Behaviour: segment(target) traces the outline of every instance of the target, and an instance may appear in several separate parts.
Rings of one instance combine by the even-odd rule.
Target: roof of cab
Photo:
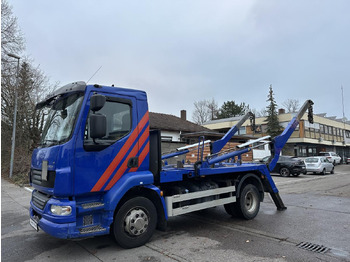
[[[130,94],[141,100],[147,100],[147,96],[145,91],[138,90],[126,88],[110,86],[105,86],[97,84],[92,85],[88,85],[83,81],[78,81],[63,86],[59,88],[53,92],[47,95],[45,99],[36,105],[36,109],[39,109],[49,104],[51,100],[58,96],[66,93],[77,92],[85,92],[86,88],[88,88],[92,90],[95,89],[102,89],[107,92],[112,93],[116,93],[124,95],[130,95]]]

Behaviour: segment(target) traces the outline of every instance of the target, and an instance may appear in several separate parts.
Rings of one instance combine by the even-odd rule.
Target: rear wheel
[[[324,168],[321,173],[322,175],[326,175],[326,169]]]
[[[288,168],[284,167],[283,166],[280,170],[280,175],[283,177],[288,177],[290,174],[290,172]]]
[[[257,188],[252,184],[248,184],[243,187],[237,200],[237,202],[229,204],[224,205],[226,212],[231,215],[237,216],[244,219],[248,220],[252,219],[256,217],[259,211],[260,207],[260,201],[259,192]]]
[[[124,248],[134,248],[145,244],[152,236],[155,230],[157,222],[157,212],[155,207],[153,203],[148,199],[144,197],[135,197],[125,202],[120,208],[116,214],[114,220],[113,228],[113,232],[115,239],[120,246]]]

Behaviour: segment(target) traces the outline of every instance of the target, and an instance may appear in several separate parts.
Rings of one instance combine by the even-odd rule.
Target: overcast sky
[[[237,103],[243,102],[258,110],[265,109],[269,86],[272,84],[278,106],[290,98],[299,100],[301,104],[307,99],[314,100],[314,113],[325,113],[329,116],[343,117],[341,86],[344,90],[345,116],[350,119],[350,1],[294,0],[219,1],[206,0],[113,1],[63,0],[58,1],[40,0],[8,0],[26,39],[27,52],[53,82],[59,81],[62,85],[76,81],[86,81],[102,66],[90,82],[145,90],[148,94],[150,111],[179,115],[181,109],[186,109],[191,120],[195,101],[214,98],[220,106],[224,101],[233,100]]]

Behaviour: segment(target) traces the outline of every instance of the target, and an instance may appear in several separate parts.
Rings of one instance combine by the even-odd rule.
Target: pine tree
[[[279,122],[277,111],[277,105],[274,98],[274,94],[272,89],[272,85],[270,85],[268,98],[267,101],[269,104],[266,108],[267,113],[267,117],[265,121],[267,122],[267,134],[271,136],[272,137],[274,137],[280,134],[282,130],[282,127]]]
[[[221,107],[219,111],[218,118],[219,119],[227,118],[244,115],[249,109],[249,105],[246,105],[244,102],[240,104],[236,104],[236,102],[232,100],[233,101],[226,101]]]

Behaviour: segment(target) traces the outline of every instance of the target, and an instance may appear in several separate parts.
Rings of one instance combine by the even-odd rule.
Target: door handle
[[[138,167],[138,156],[134,157],[132,157],[128,159],[127,167],[129,168],[133,168]]]

